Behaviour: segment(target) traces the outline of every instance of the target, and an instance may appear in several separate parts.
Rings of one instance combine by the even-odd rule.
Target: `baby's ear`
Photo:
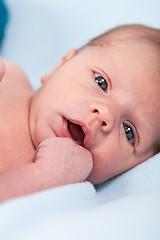
[[[45,74],[41,77],[41,83],[43,83],[48,79],[49,79],[54,72],[65,62],[77,54],[77,50],[75,48],[71,48],[66,55],[62,57],[58,63],[52,70]]]
[[[67,53],[66,55],[61,58],[60,62],[63,63],[71,58],[77,54],[77,50],[75,48],[71,48]]]

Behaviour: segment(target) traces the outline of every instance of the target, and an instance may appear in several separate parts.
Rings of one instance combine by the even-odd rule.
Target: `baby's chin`
[[[91,171],[86,180],[93,184],[94,185],[100,184],[116,176],[117,174],[118,176],[118,172],[116,175],[115,171],[113,174],[113,172],[109,172],[109,170],[107,173],[107,168],[105,172],[104,173],[104,169],[105,168],[101,169],[97,166],[97,168],[94,164],[94,160],[93,162],[93,167]]]
[[[107,178],[103,179],[101,178],[103,177],[99,176],[98,175],[94,169],[95,168],[93,168],[86,180],[95,185],[98,184],[102,183],[107,180],[109,180]]]

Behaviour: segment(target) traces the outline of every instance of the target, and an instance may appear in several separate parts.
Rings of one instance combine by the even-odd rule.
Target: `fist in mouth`
[[[48,175],[48,180],[50,177],[53,182],[53,187],[68,184],[81,182],[86,180],[92,169],[93,165],[93,160],[90,151],[78,144],[70,138],[51,137],[41,142],[37,149],[36,153],[35,162],[41,164],[43,163],[44,167],[42,168],[46,171]],[[79,130],[76,128],[76,132]],[[75,132],[72,128],[73,132]],[[55,184],[56,181],[56,186]],[[52,183],[51,186],[52,188]]]

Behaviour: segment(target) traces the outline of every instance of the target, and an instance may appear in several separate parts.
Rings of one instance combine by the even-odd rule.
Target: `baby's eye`
[[[133,131],[131,127],[124,123],[123,124],[126,136],[129,142],[134,145],[134,142],[135,138],[134,140],[134,135]]]
[[[100,75],[96,73],[94,75],[96,83],[97,83],[104,92],[107,92],[108,86],[108,84],[106,80]]]

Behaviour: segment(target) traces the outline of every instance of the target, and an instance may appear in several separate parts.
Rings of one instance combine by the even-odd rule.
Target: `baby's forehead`
[[[126,41],[119,42],[108,47],[106,44],[105,49],[106,53],[109,50],[119,53],[119,58],[116,59],[122,62],[124,57],[124,59],[128,57],[128,62],[134,63],[135,66],[140,65],[142,69],[142,72],[145,68],[146,73],[150,74],[155,80],[155,85],[159,84],[160,83],[156,80],[159,80],[160,76],[160,51],[158,50],[157,49],[155,45],[150,42],[143,40],[135,39],[131,40],[124,42]],[[151,82],[152,84],[153,82],[153,78]]]

